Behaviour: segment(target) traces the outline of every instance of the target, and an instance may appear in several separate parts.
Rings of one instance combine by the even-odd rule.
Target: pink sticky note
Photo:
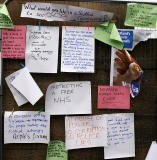
[[[26,26],[14,26],[14,28],[12,29],[2,29],[2,35],[1,52],[1,57],[4,58],[9,58],[24,59],[25,57],[25,47],[26,31]]]
[[[98,86],[98,109],[130,109],[130,88],[125,86]]]

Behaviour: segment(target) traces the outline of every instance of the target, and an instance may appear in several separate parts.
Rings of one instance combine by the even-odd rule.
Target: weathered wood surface
[[[92,82],[92,108],[93,114],[115,113],[126,112],[135,113],[135,126],[136,158],[125,158],[121,160],[144,160],[152,140],[157,140],[157,44],[157,40],[149,40],[146,42],[142,42],[138,44],[132,53],[131,53],[142,67],[144,70],[144,78],[139,96],[134,99],[131,99],[131,110],[127,111],[123,110],[97,110],[97,85],[109,85],[110,69],[110,62],[111,48],[107,45],[100,42],[96,41],[95,55],[96,72],[93,74],[62,73],[60,71],[60,56],[61,54],[59,50],[59,63],[58,74],[32,74],[35,80],[43,92],[46,93],[47,88],[50,83],[60,81],[80,81],[80,80]],[[47,145],[43,144],[10,144],[4,145],[3,143],[3,160],[45,160],[46,158]],[[5,82],[4,78],[13,72],[21,68],[20,62],[24,63],[24,60],[18,60],[4,59],[3,76],[3,80],[4,84],[3,89],[3,111],[11,111],[14,105],[16,111],[18,110],[23,111],[30,110],[38,110],[44,106],[45,102],[45,97],[41,98],[37,104],[33,107],[30,103],[28,103],[19,108],[15,102],[13,97],[10,91]],[[117,19],[117,28],[125,28],[124,23],[126,8],[126,4],[110,3],[89,3],[81,2],[75,1],[77,2],[55,2],[53,3],[68,4],[93,9],[110,11],[115,13],[114,19]],[[84,149],[72,150],[68,152],[69,160],[104,160],[104,153],[103,148],[92,148],[90,149]],[[8,9],[15,25],[38,25],[38,20],[20,17],[21,8],[21,4],[27,2],[26,0],[12,0],[8,5]],[[65,140],[64,116],[52,116],[51,119],[51,140]],[[65,24],[62,22],[51,22],[41,21],[41,25],[54,26],[61,26]],[[67,25],[82,25],[87,26],[87,23],[68,23],[67,21]],[[96,26],[98,23],[91,23],[90,26]],[[51,1],[46,1],[42,0],[41,2],[53,2]],[[59,47],[61,47],[61,42]]]

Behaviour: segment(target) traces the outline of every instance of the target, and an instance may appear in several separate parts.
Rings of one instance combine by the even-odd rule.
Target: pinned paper
[[[43,113],[38,114],[38,112],[32,111],[17,111],[15,112],[9,112],[5,112],[4,117],[4,144],[11,143],[44,143],[48,144],[48,143],[50,140],[50,115]]]
[[[153,141],[151,145],[145,160],[156,160],[157,154],[157,145],[156,141]]]
[[[28,69],[30,72],[45,73],[57,73],[58,59],[58,54],[59,36],[59,27],[52,27],[44,26],[40,26],[40,31],[38,26],[27,26],[26,43],[26,49],[25,64]]]
[[[119,86],[98,86],[98,109],[130,109],[130,89],[129,87]]]
[[[104,159],[112,159],[128,157],[135,157],[135,143],[134,124],[134,114],[132,113],[123,113],[119,114],[113,114],[107,115],[108,137],[108,146],[104,148]]]
[[[25,57],[25,47],[26,31],[26,26],[14,26],[14,28],[12,29],[2,29],[2,39],[1,54],[2,58],[9,58],[24,59]]]
[[[65,27],[63,25],[62,30],[62,44],[61,71],[64,72],[71,72],[90,73],[94,73],[95,68],[94,63],[95,65],[95,41],[93,37],[94,31],[94,27],[90,27],[88,32],[88,27],[73,27],[67,26],[65,31]]]
[[[83,148],[100,147],[108,146],[107,145],[107,130],[106,115],[97,115],[93,116],[79,116],[65,117],[65,128],[66,148],[67,150]]]
[[[13,28],[13,24],[10,16],[7,9],[6,5],[2,4],[0,6],[0,28]]]
[[[54,141],[50,141],[48,144],[47,155],[46,160],[68,160],[68,154],[65,148],[65,143],[61,141],[56,140]]]
[[[45,112],[46,112],[52,115],[57,115],[76,114],[91,114],[91,83],[87,81],[79,81],[77,82],[58,82],[50,84],[48,88],[46,93]]]
[[[130,26],[139,27],[156,28],[157,16],[157,6],[155,5],[146,4],[136,3],[131,3],[127,4],[127,12],[125,21],[125,25]]]
[[[22,8],[21,17],[26,17],[40,19],[50,21],[60,21],[85,22],[91,22],[100,21],[102,22],[110,20],[113,16],[113,13],[109,12],[95,10],[84,8],[68,5],[59,4],[45,3],[33,2],[29,2],[27,3],[22,5]]]
[[[7,83],[12,92],[12,93],[14,96],[16,101],[19,106],[27,102],[28,100],[33,106],[43,95],[43,94],[38,86],[30,74],[27,68],[26,67],[14,73],[6,78]]]
[[[106,22],[102,24],[97,27],[96,28],[94,35],[94,38],[98,40],[114,47],[118,49],[123,49],[124,44],[123,43],[121,38],[116,27],[115,23],[112,23]]]

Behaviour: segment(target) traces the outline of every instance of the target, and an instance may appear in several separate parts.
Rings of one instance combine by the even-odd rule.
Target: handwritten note
[[[1,52],[2,58],[15,58],[19,59],[17,58],[24,59],[25,57],[25,47],[26,31],[26,26],[14,26],[14,28],[12,29],[3,29],[2,32],[2,41]]]
[[[61,71],[64,72],[85,72],[92,73],[94,72],[95,56],[95,41],[93,37],[92,36],[94,32],[94,27],[90,27],[88,31],[88,27],[69,27],[71,26],[66,27],[66,31],[64,26],[63,25],[62,30],[62,48],[61,67]]]
[[[19,106],[20,106],[28,102],[28,100],[24,97],[26,96],[24,96],[16,89],[11,85],[11,82],[24,70],[22,69],[19,70],[13,73],[5,78],[7,84],[9,88],[12,93],[15,100],[18,105]]]
[[[46,93],[45,112],[49,113],[52,115],[57,115],[76,114],[91,114],[91,83],[88,81],[79,81],[77,82],[58,82],[50,84],[48,88]]]
[[[39,3],[29,2],[27,3],[22,5],[22,8],[21,17],[26,17],[40,19],[50,21],[74,21],[87,22],[102,21],[106,21],[112,18],[113,17],[113,13],[103,11],[99,11],[90,9],[77,7],[69,5],[65,5],[48,3]]]
[[[56,140],[54,141],[50,141],[48,145],[47,153],[47,157],[46,160],[67,160],[68,158],[68,154],[65,148],[65,143],[61,141]]]
[[[156,28],[157,16],[157,6],[155,5],[146,4],[136,3],[128,3],[127,8],[127,12],[125,21],[125,25],[130,26],[141,27]]]
[[[58,58],[58,54],[59,36],[59,27],[55,27],[41,26],[39,31],[39,26],[27,26],[26,47],[26,52],[25,63],[30,72],[47,73],[57,73]]]
[[[7,8],[4,4],[0,4],[0,28],[13,28],[13,24],[10,16],[8,12]]]
[[[157,145],[156,141],[153,141],[151,145],[145,160],[156,160],[157,154]]]
[[[65,117],[65,126],[66,144],[66,149],[68,150],[82,148],[98,147],[102,147],[107,146],[107,129],[106,116],[104,115],[98,115],[94,116],[79,116]]]
[[[126,49],[132,49],[133,47],[133,30],[126,30],[122,29],[124,30],[118,30],[118,31],[123,42],[125,50]]]
[[[123,157],[133,157],[135,156],[135,152],[134,127],[134,114],[132,113],[123,113],[121,114],[111,114],[107,116],[108,136],[108,146],[104,148],[104,159],[125,158]]]
[[[8,85],[11,90],[11,91],[14,96],[16,101],[19,106],[24,104],[29,101],[33,106],[43,95],[43,94],[38,86],[30,74],[27,68],[26,67],[12,74],[6,78],[6,81]]]
[[[96,39],[102,42],[112,46],[116,48],[121,50],[121,48],[122,50],[124,45],[118,31],[116,27],[115,23],[112,23],[106,22],[102,24],[97,27],[96,28],[94,35],[93,35],[95,39]]]
[[[129,87],[119,86],[98,86],[98,109],[130,109],[130,89]]]
[[[10,143],[44,143],[48,144],[48,143],[50,139],[50,115],[47,114],[43,112],[39,114],[37,113],[39,112],[29,111],[18,111],[13,113],[11,112],[5,112],[4,119],[4,142],[5,144]]]

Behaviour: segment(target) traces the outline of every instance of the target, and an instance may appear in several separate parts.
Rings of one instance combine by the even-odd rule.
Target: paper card
[[[132,49],[133,45],[133,30],[122,30],[118,29],[118,31],[123,42],[125,50],[126,49]]]
[[[82,22],[89,22],[102,21],[102,22],[110,20],[113,17],[113,13],[109,12],[95,10],[84,8],[68,5],[59,4],[47,3],[31,2],[27,2],[27,3],[22,5],[22,8],[21,17],[26,17],[40,19],[50,21],[68,21],[77,22],[75,21]]]
[[[39,112],[31,111],[17,111],[12,114],[12,112],[5,112],[4,119],[4,144],[11,143],[44,143],[48,144],[48,143],[50,140],[50,115],[47,114],[43,112],[39,114],[37,113]]]
[[[47,156],[46,160],[68,160],[68,154],[65,148],[65,143],[61,141],[55,140],[56,141],[51,141],[48,143]]]
[[[39,31],[39,26],[27,26],[26,43],[26,51],[25,64],[28,69],[30,72],[45,73],[57,73],[58,59],[58,54],[59,36],[59,27],[52,27],[44,26],[40,26],[40,30]]]
[[[62,45],[61,64],[61,72],[80,72],[94,73],[95,65],[95,41],[93,37],[94,31],[94,27],[85,27],[74,27],[66,26],[66,31],[64,25],[62,28]]]
[[[157,16],[156,17],[157,10],[157,6],[155,5],[146,4],[136,3],[128,3],[127,6],[127,10],[125,22],[125,25],[130,26],[138,27],[151,28],[156,28]]]
[[[125,158],[123,157],[135,157],[135,143],[134,124],[134,114],[132,113],[121,113],[119,114],[113,114],[107,115],[107,119],[108,135],[108,146],[104,148],[104,159]]]
[[[25,47],[26,31],[26,26],[14,26],[14,28],[12,29],[2,29],[2,39],[1,54],[2,58],[9,58],[24,59],[25,57]]]
[[[13,73],[5,78],[7,84],[9,88],[12,93],[15,100],[18,105],[19,106],[20,106],[28,102],[28,100],[16,89],[11,85],[11,83],[15,78],[16,80],[16,77],[24,70],[22,69],[19,70]]]
[[[13,24],[10,16],[7,9],[6,5],[2,4],[0,4],[0,28],[13,28]]]
[[[83,148],[100,147],[108,146],[107,145],[107,130],[106,115],[97,115],[93,116],[69,116],[65,117],[65,130],[66,148],[67,150]]]
[[[157,145],[156,141],[152,141],[152,143],[149,150],[145,160],[156,160],[157,154]]]
[[[123,43],[118,31],[115,24],[116,23],[112,23],[106,22],[102,24],[97,27],[96,28],[94,35],[93,35],[95,39],[96,39],[102,42],[112,46],[118,49],[123,49],[124,44]]]
[[[43,95],[43,94],[38,86],[30,74],[27,68],[25,68],[27,67],[23,68],[19,75],[17,75],[15,79],[11,82],[11,85],[23,95],[33,106]]]
[[[88,81],[78,81],[76,82],[58,82],[50,84],[48,88],[46,93],[45,112],[49,113],[52,115],[61,115],[80,114],[91,114],[91,83]]]
[[[143,76],[143,71],[139,65],[138,64],[127,51],[128,50],[122,49],[124,50],[118,50],[114,48],[112,48],[111,53],[111,62],[110,79],[110,86],[114,86],[112,85],[119,86],[126,86],[130,87],[130,91],[131,95],[133,98],[137,96],[139,94],[140,90],[140,86]]]
[[[129,87],[119,86],[98,86],[98,109],[130,109],[130,89]]]

